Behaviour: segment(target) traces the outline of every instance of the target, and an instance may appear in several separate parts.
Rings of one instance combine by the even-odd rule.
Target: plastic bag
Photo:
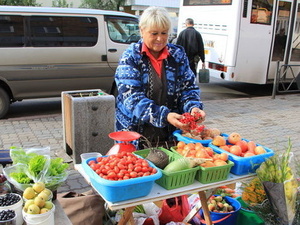
[[[181,196],[164,200],[163,203],[161,215],[159,217],[161,224],[166,224],[173,221],[174,222],[182,222],[186,216],[187,216],[190,211],[190,205],[188,201],[188,197],[187,195],[183,195]]]
[[[159,225],[160,223],[159,216],[161,213],[161,208],[158,207],[155,203],[151,202],[150,203],[146,203],[142,205],[142,207],[145,212],[146,213],[133,212],[134,224],[137,225],[143,225],[147,224],[148,221],[152,221],[151,222],[150,224]],[[124,210],[119,210],[116,215],[115,218],[116,221],[119,222],[124,212]]]
[[[4,168],[3,171],[9,182],[13,184],[18,190],[24,191],[26,187],[30,186],[34,183],[39,182],[44,182],[47,188],[53,191],[55,190],[67,179],[68,173],[66,170],[68,168],[68,164],[64,163],[62,158],[57,158],[51,159],[50,154],[50,147],[24,149],[19,147],[10,147],[10,157],[12,158],[13,164],[12,166]]]

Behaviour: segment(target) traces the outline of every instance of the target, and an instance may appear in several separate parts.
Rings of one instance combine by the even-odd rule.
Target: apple
[[[216,146],[221,146],[226,145],[226,140],[223,136],[217,135],[219,136],[215,136],[213,139],[212,144]]]
[[[230,148],[230,153],[231,153],[237,156],[241,156],[242,152],[241,147],[237,145],[232,145]]]
[[[231,133],[228,137],[228,142],[231,144],[235,145],[237,142],[241,140],[241,135],[239,133],[235,132]]]
[[[228,164],[224,161],[220,159],[218,159],[214,161],[214,164],[217,166],[223,166]]]
[[[247,151],[249,152],[244,153],[244,157],[248,157],[255,156],[255,154],[251,152]]]
[[[254,153],[254,148],[255,150],[256,145],[254,141],[250,141],[247,143],[248,147],[248,151]]]
[[[254,153],[257,155],[266,153],[266,150],[261,146],[256,146],[254,150]]]
[[[224,146],[220,146],[218,147],[228,152],[230,152],[230,147],[227,145],[222,145]]]
[[[215,204],[209,203],[208,206],[209,211],[211,211],[215,210],[215,206],[216,208]]]
[[[225,161],[225,163],[228,159],[228,154],[226,153],[222,153],[219,155],[219,159]]]
[[[212,157],[214,153],[213,149],[209,147],[204,147],[205,151],[208,153],[210,157]]]
[[[246,141],[245,140],[241,140],[237,142],[236,141],[236,145],[240,146],[243,153],[247,152],[248,148],[248,145]]]

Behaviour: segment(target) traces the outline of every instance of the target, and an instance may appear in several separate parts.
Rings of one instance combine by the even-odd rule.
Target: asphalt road
[[[234,82],[230,82],[212,78],[210,83],[200,83],[199,85],[202,92],[201,97],[204,102],[209,100],[226,99],[244,98],[266,96],[271,96],[272,92],[273,84],[260,85],[244,83]],[[5,119],[20,119],[24,117],[38,117],[56,114],[61,114],[61,100],[60,96],[55,98],[35,99],[25,100],[11,104],[9,112]]]

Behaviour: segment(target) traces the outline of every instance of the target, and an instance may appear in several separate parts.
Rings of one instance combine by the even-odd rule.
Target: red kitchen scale
[[[119,153],[120,152],[128,152],[132,153],[132,152],[136,151],[136,147],[132,144],[128,142],[133,141],[141,137],[141,135],[139,133],[131,131],[116,131],[118,132],[113,132],[109,134],[109,137],[114,140],[116,141],[120,141],[122,143],[117,143],[110,149],[106,155],[110,155]]]

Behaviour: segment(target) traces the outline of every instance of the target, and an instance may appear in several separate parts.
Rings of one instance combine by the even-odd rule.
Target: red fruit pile
[[[157,171],[155,168],[151,167],[147,160],[138,157],[131,153],[124,152],[116,154],[105,157],[97,157],[96,160],[92,160],[88,162],[89,166],[101,177],[105,179],[112,180],[116,181],[129,179],[139,177],[148,176],[157,173]]]
[[[183,118],[179,120],[182,123],[187,125],[186,130],[191,131],[195,131],[199,133],[200,133],[204,130],[205,126],[201,124],[199,124],[199,121],[202,121],[202,117],[201,113],[197,112],[192,115],[190,113],[186,113],[182,114],[183,116]]]

